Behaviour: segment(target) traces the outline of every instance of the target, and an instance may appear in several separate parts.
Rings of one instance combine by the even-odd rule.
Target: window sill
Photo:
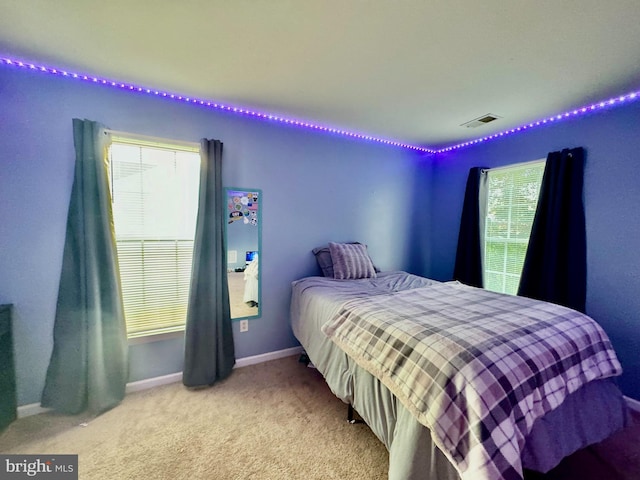
[[[170,332],[164,333],[154,334],[143,336],[130,338],[129,337],[127,341],[128,345],[134,345],[161,341],[174,339],[179,338],[184,338],[185,333],[183,329],[179,331]]]

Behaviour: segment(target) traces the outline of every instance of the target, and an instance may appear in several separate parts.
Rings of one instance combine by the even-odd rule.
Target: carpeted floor
[[[227,380],[207,389],[189,390],[177,383],[128,395],[120,406],[96,418],[72,417],[49,413],[23,418],[10,425],[0,436],[0,452],[23,454],[79,454],[79,479],[165,479],[268,480],[387,479],[388,454],[384,446],[364,424],[349,425],[346,421],[346,406],[331,393],[318,372],[299,363],[297,357],[288,357],[262,364],[236,369]],[[524,476],[528,480],[640,480],[640,418],[635,416],[635,425],[599,444],[580,451],[564,460],[557,468],[545,475],[529,472]]]
[[[235,370],[227,380],[207,389],[189,390],[177,383],[127,395],[122,404],[97,418],[71,417],[49,413],[23,418],[10,425],[0,437],[0,452],[24,454],[79,454],[79,479],[208,479],[225,480],[256,479],[264,480],[311,479],[386,479],[388,466],[388,453],[383,445],[364,424],[351,425],[346,422],[346,406],[331,393],[318,372],[299,363],[295,356]]]

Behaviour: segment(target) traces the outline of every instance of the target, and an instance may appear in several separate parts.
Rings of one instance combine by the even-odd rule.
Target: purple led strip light
[[[574,117],[580,116],[595,111],[640,99],[640,90],[606,100],[598,102],[559,114],[537,121],[526,124],[507,130],[484,137],[462,143],[436,150],[435,153],[440,153],[447,152],[465,147],[492,140],[540,126]]]
[[[405,148],[425,153],[434,154],[443,153],[501,138],[505,136],[569,118],[580,116],[588,113],[640,99],[640,91],[633,92],[569,111],[480,138],[436,150],[431,148],[423,147],[344,130],[304,121],[282,117],[245,108],[227,105],[217,102],[180,95],[140,86],[101,78],[95,76],[75,73],[56,68],[48,67],[9,58],[0,58],[0,64],[3,64],[90,82],[128,91],[146,94],[244,115],[261,119],[333,134]]]
[[[400,142],[326,126],[305,121],[288,118],[240,107],[227,105],[221,103],[162,91],[146,87],[100,78],[95,76],[75,73],[56,68],[48,67],[8,58],[0,58],[0,63],[12,66],[19,67],[39,72],[52,74],[94,83],[123,90],[156,96],[186,103],[230,112],[309,129],[369,141],[380,143],[392,146],[405,148],[426,153],[435,153],[435,150]]]

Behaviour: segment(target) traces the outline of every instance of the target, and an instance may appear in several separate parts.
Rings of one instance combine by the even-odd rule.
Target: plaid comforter
[[[523,475],[520,452],[535,420],[559,406],[568,395],[589,381],[621,374],[621,368],[607,336],[600,326],[587,316],[565,307],[521,297],[500,294],[455,283],[443,283],[415,289],[347,301],[336,316],[321,329],[361,366],[380,379],[431,433],[433,440],[455,466],[463,479],[521,479]]]

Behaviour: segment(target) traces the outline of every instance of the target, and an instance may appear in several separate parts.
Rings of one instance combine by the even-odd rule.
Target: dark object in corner
[[[12,332],[11,313],[12,305],[0,305],[0,432],[17,418],[17,412],[16,389]]]
[[[308,366],[310,362],[310,360],[306,352],[304,352],[300,355],[299,359],[299,363],[302,363],[306,365],[304,366]]]
[[[354,419],[354,414],[358,414],[350,403],[348,404],[347,421],[351,424],[364,423],[364,421],[360,418],[356,419],[355,417]]]

